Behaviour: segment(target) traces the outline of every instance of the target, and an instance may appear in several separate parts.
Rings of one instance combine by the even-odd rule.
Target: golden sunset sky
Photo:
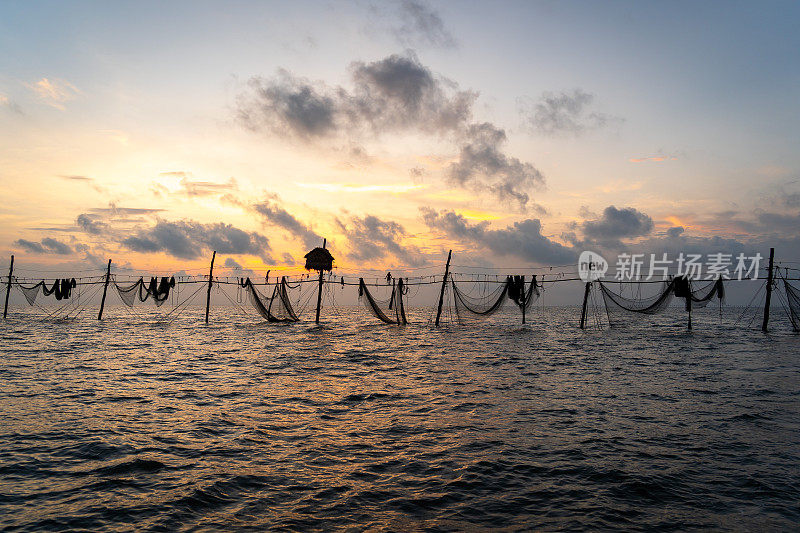
[[[22,265],[65,268],[98,267],[111,257],[117,265],[140,269],[175,270],[205,268],[214,248],[228,267],[239,265],[255,270],[296,268],[305,252],[327,238],[339,266],[352,269],[418,267],[440,262],[451,247],[464,263],[487,265],[555,265],[572,263],[581,249],[663,251],[750,251],[778,245],[786,258],[800,253],[800,38],[796,29],[800,9],[796,3],[680,2],[400,2],[3,2],[0,6],[0,249],[4,265],[12,253]]]

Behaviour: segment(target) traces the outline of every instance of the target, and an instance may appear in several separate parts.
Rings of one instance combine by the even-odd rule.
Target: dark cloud
[[[395,4],[396,10],[394,22],[391,26],[391,30],[398,42],[404,46],[413,47],[420,45],[426,45],[447,48],[456,46],[456,41],[446,28],[440,15],[426,3],[419,0],[401,0]]]
[[[462,187],[483,191],[504,202],[512,200],[525,210],[529,202],[531,189],[544,183],[544,177],[535,166],[503,153],[506,135],[504,130],[490,123],[471,123],[477,92],[460,90],[455,82],[437,76],[419,61],[412,52],[402,55],[392,55],[374,62],[354,62],[349,66],[353,88],[333,87],[299,78],[286,71],[280,71],[277,78],[270,80],[255,78],[250,80],[250,91],[239,98],[239,117],[250,129],[307,140],[329,140],[354,145],[354,139],[373,138],[388,133],[418,132],[443,137],[456,143],[459,151],[458,160],[447,168],[447,176],[451,182]]]
[[[672,227],[668,229],[667,229],[666,233],[668,237],[677,237],[684,233],[685,229],[681,226],[675,226],[677,227]]]
[[[367,215],[363,218],[352,217],[347,223],[337,220],[338,225],[346,237],[348,245],[348,258],[359,261],[371,261],[383,258],[387,256],[393,256],[407,265],[423,265],[425,261],[417,247],[402,244],[402,240],[406,235],[405,229],[399,223],[392,221],[384,221],[373,215]]]
[[[612,205],[606,208],[599,219],[584,221],[581,227],[585,238],[593,241],[604,242],[615,241],[625,238],[633,238],[647,235],[653,230],[654,224],[651,217],[631,207],[619,209]]]
[[[451,238],[486,248],[497,255],[518,257],[536,264],[547,265],[569,264],[578,258],[575,250],[551,240],[541,233],[541,222],[537,219],[527,219],[500,230],[489,229],[488,221],[471,225],[463,216],[451,211],[438,212],[430,208],[421,208],[422,218],[428,227],[442,232]]]
[[[221,254],[245,254],[259,256],[266,262],[272,262],[268,254],[270,246],[267,238],[257,233],[245,231],[225,223],[204,224],[193,221],[168,221],[160,220],[152,227],[139,230],[136,235],[122,239],[121,244],[132,251],[148,253],[163,252],[184,259],[195,259],[214,249]]]
[[[52,238],[43,238],[40,242],[30,241],[23,239],[19,239],[13,243],[31,253],[44,254],[68,255],[73,253],[73,249],[68,245]]]
[[[576,88],[571,94],[565,92],[557,93],[545,92],[537,102],[527,98],[521,98],[518,102],[519,111],[523,116],[525,123],[536,132],[550,135],[567,134],[579,134],[587,130],[601,128],[612,123],[619,123],[621,119],[607,114],[589,111],[595,96],[591,94]]]
[[[257,131],[266,130],[279,135],[291,134],[302,139],[324,138],[339,135],[353,136],[411,130],[442,134],[458,130],[470,118],[476,93],[469,91],[459,91],[453,82],[438,78],[410,52],[406,55],[392,55],[382,60],[369,63],[353,62],[350,67],[353,90],[316,83],[295,76],[282,68],[271,81],[256,76],[249,81],[251,92],[240,96],[238,114],[245,126]]]
[[[257,77],[252,78],[248,84],[254,93],[251,98],[240,98],[238,114],[240,118],[247,127],[254,130],[267,129],[278,135],[288,133],[301,138],[321,137],[335,133],[338,110],[336,92],[324,86],[314,87],[307,80],[295,77],[288,71],[281,69],[275,79],[267,80]]]
[[[784,205],[788,207],[800,207],[800,193],[789,193],[791,194],[786,194],[783,198]]]
[[[234,271],[234,275],[244,277],[254,277],[255,273],[252,269],[246,268],[239,263],[231,257],[227,257],[224,262],[224,267]]]
[[[96,216],[90,215],[85,213],[79,215],[76,220],[77,225],[84,231],[89,234],[98,235],[104,232],[108,227],[108,225],[102,221],[96,220]]]
[[[350,65],[355,88],[354,95],[349,112],[355,116],[358,122],[366,122],[374,132],[416,130],[428,133],[448,133],[462,129],[471,117],[472,109],[477,93],[470,91],[458,91],[455,82],[435,77],[431,70],[421,64],[415,55],[409,53],[405,55],[392,55],[384,59],[370,63],[356,62]]]
[[[68,180],[79,181],[93,181],[93,178],[81,175],[59,175],[60,178]]]
[[[515,200],[523,210],[530,199],[527,190],[544,183],[544,178],[540,171],[530,164],[505,155],[500,148],[506,140],[505,132],[489,123],[471,125],[466,131],[466,140],[460,150],[458,160],[448,166],[448,175],[451,180],[461,186],[475,189],[479,191],[485,190],[501,200]]]
[[[280,207],[278,197],[274,196],[254,205],[251,207],[263,218],[266,223],[280,227],[286,230],[294,236],[301,239],[306,247],[312,248],[320,245],[323,239],[281,206]]]

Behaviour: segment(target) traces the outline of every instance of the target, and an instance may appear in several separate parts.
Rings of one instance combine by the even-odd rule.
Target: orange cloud
[[[73,99],[81,92],[72,84],[64,80],[43,78],[32,84],[25,84],[49,105],[61,110],[65,109],[63,103]]]

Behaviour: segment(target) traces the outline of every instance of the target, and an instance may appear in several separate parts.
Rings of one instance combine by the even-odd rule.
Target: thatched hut
[[[306,262],[304,267],[308,270],[331,271],[333,267],[333,261],[334,259],[330,252],[324,247],[316,247],[305,255]]]

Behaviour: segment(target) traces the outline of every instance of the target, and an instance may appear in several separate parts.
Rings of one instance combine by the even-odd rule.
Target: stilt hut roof
[[[328,250],[320,247],[316,247],[305,255],[306,261],[305,268],[308,270],[319,270],[328,271],[332,270],[332,265],[334,258]]]

